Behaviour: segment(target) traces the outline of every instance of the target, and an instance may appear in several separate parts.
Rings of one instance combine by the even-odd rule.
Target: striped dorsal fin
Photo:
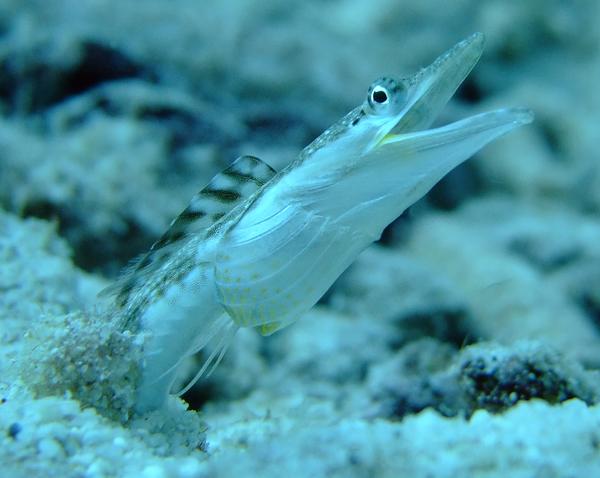
[[[240,203],[248,198],[275,175],[275,170],[258,158],[251,156],[242,156],[237,159],[227,168],[212,178],[208,185],[195,195],[188,206],[172,222],[167,230],[158,241],[154,243],[148,254],[180,241],[193,234],[201,233],[218,221]]]
[[[115,295],[117,304],[122,307],[127,304],[132,293],[142,287],[152,273],[160,269],[174,254],[182,246],[184,241],[190,237],[205,234],[208,229],[222,219],[226,214],[253,194],[276,174],[275,170],[258,158],[251,156],[242,156],[237,159],[227,168],[213,177],[209,183],[193,197],[190,203],[172,222],[164,234],[152,245],[151,249],[132,264],[115,283],[102,291],[100,295]]]

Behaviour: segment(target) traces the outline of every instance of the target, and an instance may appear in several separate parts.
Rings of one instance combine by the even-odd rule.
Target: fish
[[[362,102],[308,145],[279,173],[257,157],[241,156],[202,189],[153,246],[106,291],[113,296],[121,327],[144,337],[142,372],[136,399],[136,410],[141,413],[164,407],[183,359],[204,350],[206,358],[193,379],[178,394],[186,392],[200,377],[210,374],[218,365],[240,328],[253,328],[265,337],[294,323],[315,304],[362,251],[381,236],[384,229],[448,173],[492,141],[533,120],[533,112],[525,108],[505,108],[476,115],[433,129],[431,125],[482,55],[485,35],[476,32],[441,55],[431,64],[410,77],[381,77],[370,85]]]

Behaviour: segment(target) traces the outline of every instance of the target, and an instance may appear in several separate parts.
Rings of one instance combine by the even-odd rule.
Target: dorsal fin
[[[246,155],[238,158],[227,168],[213,177],[209,183],[193,197],[188,206],[172,222],[168,229],[151,248],[149,254],[181,240],[192,234],[196,234],[205,230],[219,220],[241,202],[248,198],[275,175],[275,170],[258,158]]]
[[[101,295],[116,295],[116,303],[122,307],[127,303],[132,292],[140,288],[151,273],[164,264],[181,245],[184,240],[194,235],[202,234],[235,207],[253,194],[276,174],[275,170],[258,158],[251,156],[241,156],[223,171],[214,176],[208,184],[192,198],[189,205],[174,219],[165,233],[152,246],[150,250],[127,268],[116,282],[101,292]]]

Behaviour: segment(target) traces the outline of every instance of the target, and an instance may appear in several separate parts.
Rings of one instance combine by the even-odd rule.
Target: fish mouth
[[[430,65],[406,80],[407,88],[407,98],[405,106],[392,122],[388,132],[399,134],[424,130],[429,127],[479,60],[483,52],[485,40],[484,33],[477,32],[460,42],[440,56]]]
[[[474,33],[441,55],[430,65],[404,81],[406,86],[406,99],[401,111],[386,124],[381,130],[374,147],[370,151],[373,157],[381,160],[403,157],[405,163],[410,159],[414,162],[413,171],[421,171],[423,176],[440,178],[491,141],[522,125],[530,123],[534,117],[533,112],[525,108],[506,108],[475,115],[441,127],[429,128],[433,122],[481,57],[485,41],[483,33]]]

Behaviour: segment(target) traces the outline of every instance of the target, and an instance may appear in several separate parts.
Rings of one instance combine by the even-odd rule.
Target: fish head
[[[438,57],[432,64],[409,77],[401,78],[383,77],[372,83],[363,103],[327,130],[304,150],[296,164],[292,164],[289,185],[294,196],[324,214],[339,216],[370,208],[369,216],[376,215],[375,206],[385,209],[384,220],[392,220],[427,192],[447,173],[491,141],[518,126],[530,122],[533,117],[531,111],[521,108],[503,109],[477,115],[442,127],[428,129],[480,58],[484,48],[484,34],[475,33]]]

